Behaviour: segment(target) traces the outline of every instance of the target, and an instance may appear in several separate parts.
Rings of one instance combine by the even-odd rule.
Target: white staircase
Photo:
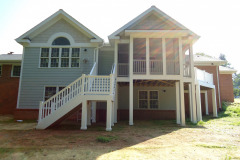
[[[108,76],[96,76],[96,63],[95,63],[92,70],[88,76],[84,74],[79,78],[73,82],[69,85],[46,101],[44,102],[40,102],[38,123],[36,129],[45,129],[52,125],[56,122],[60,120],[66,115],[75,109],[85,100],[91,99],[91,96],[101,95],[108,96],[115,96],[116,77],[115,70],[115,66],[114,64],[110,75]]]

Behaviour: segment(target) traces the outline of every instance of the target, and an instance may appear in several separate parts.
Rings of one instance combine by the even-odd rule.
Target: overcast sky
[[[225,54],[227,59],[232,65],[236,69],[240,71],[240,52],[239,48],[240,44],[240,0],[134,0],[121,0],[117,1],[113,0],[40,0],[0,0],[0,54],[5,54],[11,51],[15,53],[22,53],[22,46],[15,41],[15,39],[54,13],[60,9],[64,10],[74,18],[87,27],[107,42],[108,41],[107,37],[112,33],[131,20],[149,8],[154,5],[167,14],[197,34],[202,37],[193,46],[194,53],[201,52],[216,57],[221,53]]]

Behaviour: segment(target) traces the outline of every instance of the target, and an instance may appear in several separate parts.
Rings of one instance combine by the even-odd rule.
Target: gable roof
[[[197,39],[200,37],[198,35],[191,31],[180,23],[175,20],[166,14],[156,7],[155,6],[151,6],[151,7],[141,14],[123,26],[116,31],[114,32],[109,36],[107,37],[110,39],[119,39],[116,36],[138,21],[143,18],[147,15],[153,12],[155,12],[160,15],[167,19],[179,27],[183,29],[181,30],[188,30],[190,34],[194,36],[196,40]]]
[[[218,59],[219,58],[209,57],[200,55],[196,55],[196,53],[193,57],[194,61],[194,65],[200,65],[209,66],[214,65],[212,66],[216,65],[214,66],[218,65],[217,66],[221,65],[226,64],[226,61]]]
[[[232,74],[237,72],[237,70],[230,68],[222,66],[219,66],[219,73],[222,74]]]
[[[81,31],[86,35],[89,37],[93,37],[91,40],[91,42],[103,42],[103,39],[102,39],[86,27],[82,24],[80,23],[64,11],[65,10],[60,9],[60,10],[56,12],[52,15],[34,27],[16,39],[15,39],[18,43],[22,44],[23,43],[30,43],[31,41],[31,39],[29,38],[33,38],[35,34],[36,35],[41,32],[45,29],[47,28],[57,21],[62,18],[66,20],[71,24],[75,26],[75,27]],[[33,37],[28,37],[30,36],[28,35],[33,35]]]

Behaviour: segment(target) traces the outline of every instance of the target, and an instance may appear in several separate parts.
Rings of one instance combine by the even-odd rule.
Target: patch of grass
[[[206,123],[204,121],[200,121],[197,123],[198,126],[202,126]]]
[[[220,148],[218,149],[224,148],[228,148],[226,146],[222,146],[212,145],[203,144],[199,144],[195,146],[207,148],[217,149]]]
[[[113,140],[119,139],[115,136],[98,136],[96,139],[98,142],[105,143],[111,142]]]

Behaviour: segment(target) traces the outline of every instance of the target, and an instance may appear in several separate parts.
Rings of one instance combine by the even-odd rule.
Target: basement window
[[[140,90],[138,95],[139,101],[138,100],[139,104],[139,108],[142,109],[158,109],[159,96],[158,91],[154,91],[148,90],[142,91]]]

